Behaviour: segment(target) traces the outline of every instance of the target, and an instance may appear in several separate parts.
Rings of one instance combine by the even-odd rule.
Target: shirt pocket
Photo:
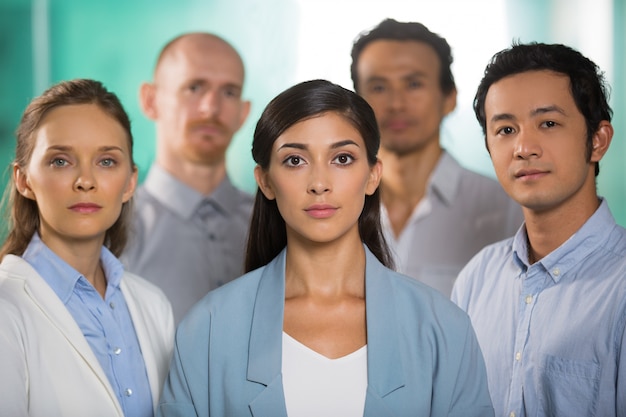
[[[594,361],[574,360],[546,355],[542,363],[535,372],[538,402],[538,416],[580,416],[591,417],[595,415],[599,395],[600,377],[600,365]]]

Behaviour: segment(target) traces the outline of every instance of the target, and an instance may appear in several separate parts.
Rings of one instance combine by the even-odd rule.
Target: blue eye
[[[100,163],[102,166],[107,167],[111,167],[116,165],[116,161],[111,158],[104,158]]]
[[[51,165],[52,165],[56,167],[63,167],[67,165],[68,163],[65,159],[59,158],[55,158],[51,161]]]

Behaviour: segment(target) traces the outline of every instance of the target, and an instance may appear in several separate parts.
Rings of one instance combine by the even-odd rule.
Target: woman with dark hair
[[[137,181],[137,170],[132,157],[132,137],[129,119],[117,97],[96,80],[77,79],[52,86],[28,105],[17,130],[17,143],[11,181],[8,186],[9,234],[0,251],[0,416],[153,416],[173,347],[174,326],[171,306],[162,292],[147,281],[125,272],[118,258],[126,242],[129,207]]]
[[[246,262],[246,275],[207,294],[178,326],[174,357],[158,410],[161,416],[377,416],[493,416],[486,380],[483,360],[468,318],[440,293],[389,269],[390,257],[380,228],[378,188],[382,167],[377,157],[379,135],[372,109],[360,96],[328,81],[318,80],[293,85],[270,102],[256,125],[252,150],[258,189],[250,228]]]

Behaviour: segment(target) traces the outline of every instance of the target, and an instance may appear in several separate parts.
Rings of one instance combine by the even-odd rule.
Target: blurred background
[[[509,46],[513,40],[563,43],[578,49],[602,68],[612,89],[610,104],[614,111],[615,136],[598,178],[599,193],[607,198],[617,222],[626,227],[626,121],[624,115],[626,107],[626,8],[623,0],[226,0],[0,0],[0,168],[0,184],[7,184],[15,144],[14,133],[23,110],[30,100],[58,81],[76,78],[93,78],[101,81],[120,97],[132,120],[135,143],[135,159],[143,179],[154,156],[155,142],[153,124],[142,114],[138,104],[138,88],[142,82],[150,80],[159,49],[173,37],[188,31],[210,31],[222,36],[240,51],[246,67],[244,97],[252,102],[251,114],[228,151],[228,171],[234,183],[249,192],[257,190],[252,173],[254,166],[250,152],[252,133],[264,106],[278,93],[297,82],[322,77],[352,90],[349,68],[352,42],[361,31],[368,30],[388,16],[403,21],[419,21],[448,40],[454,55],[453,71],[459,92],[457,108],[445,121],[442,133],[444,147],[467,167],[494,178],[493,169],[484,145],[482,133],[472,111],[472,100],[486,64],[494,53]]]

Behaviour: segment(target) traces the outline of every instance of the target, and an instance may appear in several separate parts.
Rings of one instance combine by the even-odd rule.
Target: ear
[[[452,112],[456,107],[457,101],[457,92],[456,88],[453,88],[444,98],[444,115],[446,116]]]
[[[134,166],[133,171],[126,190],[124,192],[122,199],[123,203],[125,203],[130,200],[130,199],[133,195],[137,185],[138,179],[138,170],[136,166]]]
[[[370,176],[367,183],[366,188],[366,195],[372,195],[376,190],[379,186],[382,174],[382,161],[378,159],[375,165],[371,168],[370,172]]]
[[[268,173],[264,169],[257,165],[254,170],[255,179],[261,191],[268,200],[272,200],[275,199],[275,195],[273,191],[268,177]]]
[[[148,118],[152,120],[156,120],[158,114],[156,106],[156,86],[151,83],[144,83],[140,86],[139,95],[140,106],[143,112]]]
[[[251,102],[246,100],[247,101],[242,101],[241,106],[239,122],[237,129],[241,128],[242,124],[243,125],[247,118],[250,112],[251,106]]]
[[[609,147],[614,133],[614,129],[609,121],[604,120],[599,123],[598,128],[594,134],[592,138],[592,150],[590,160],[590,162],[599,162],[603,157],[607,151]]]
[[[29,199],[36,201],[36,197],[31,187],[28,179],[24,171],[20,169],[18,165],[14,163],[13,168],[13,176],[15,185],[18,192],[23,196]]]

